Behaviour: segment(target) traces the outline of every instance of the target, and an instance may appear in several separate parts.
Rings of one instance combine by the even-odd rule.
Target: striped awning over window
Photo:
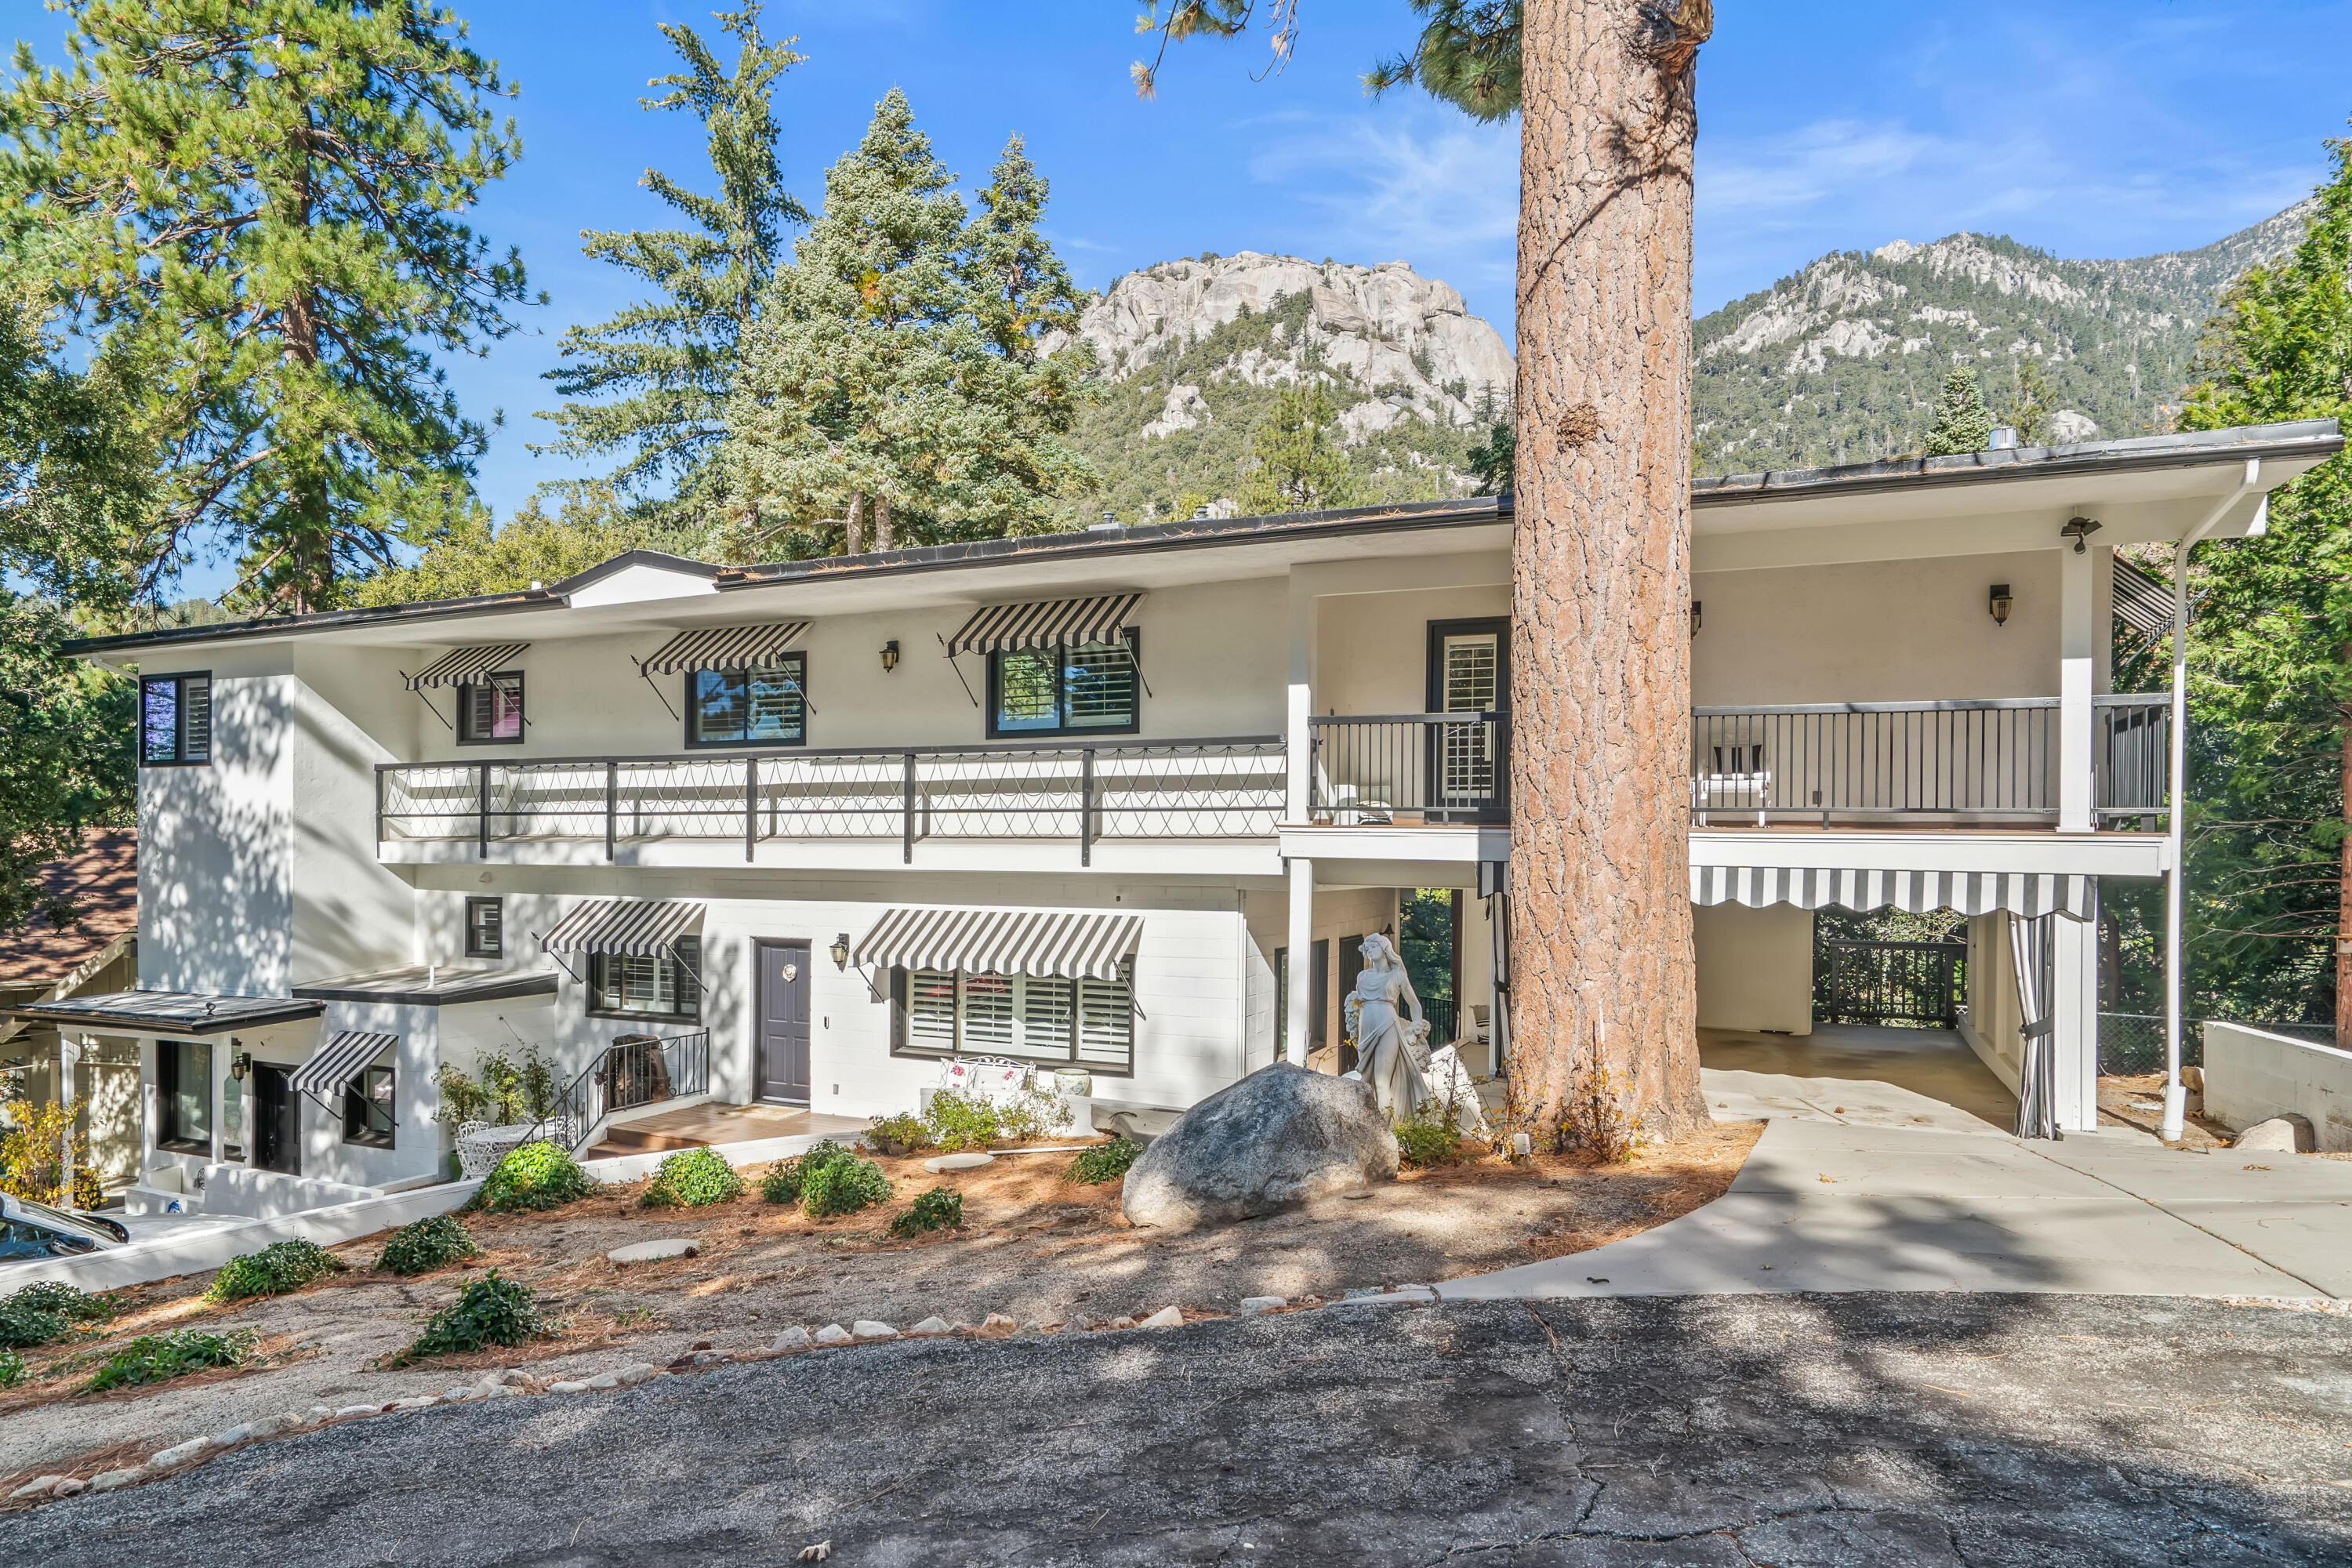
[[[2114,560],[2113,616],[2144,636],[2155,637],[2171,629],[2173,612],[2171,586],[2118,554]]]
[[[1889,907],[1917,914],[1948,909],[1971,917],[2002,910],[2029,919],[2058,912],[2080,921],[2092,918],[2095,879],[2071,874],[1910,871],[1876,869],[1713,867],[1694,865],[1691,869],[1691,901],[1701,906],[1736,903],[1757,909],[1780,902],[1816,910],[1834,904],[1861,912]]]
[[[1134,953],[1144,921],[1140,915],[1062,912],[991,909],[889,909],[856,946],[855,961],[859,965],[992,973],[1014,973],[1117,981],[1121,960]]]
[[[674,941],[698,929],[706,908],[700,901],[596,900],[577,905],[540,939],[546,952],[656,956],[667,951]]]
[[[428,664],[421,672],[407,679],[407,688],[413,691],[436,687],[451,687],[469,684],[495,670],[530,647],[527,642],[458,647]]]
[[[691,671],[746,669],[772,665],[807,628],[809,622],[799,622],[702,628],[677,634],[642,663],[645,672],[672,674]]]
[[[1024,648],[1049,648],[1062,643],[1106,643],[1118,640],[1145,595],[1135,594],[1000,605],[980,609],[946,642],[950,657],[964,652],[985,653]]]
[[[398,1037],[394,1034],[340,1031],[320,1044],[289,1077],[293,1088],[299,1092],[322,1096],[339,1092],[378,1056],[397,1045]]]

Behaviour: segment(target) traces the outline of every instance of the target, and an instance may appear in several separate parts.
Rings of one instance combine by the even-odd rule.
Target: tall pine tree
[[[164,451],[163,519],[171,551],[211,536],[240,553],[239,600],[257,610],[308,611],[335,602],[337,575],[392,560],[392,544],[462,510],[486,431],[461,414],[431,353],[467,351],[512,329],[505,308],[525,298],[524,268],[512,251],[501,258],[459,217],[519,154],[519,142],[484,103],[510,90],[446,8],[403,0],[63,0],[73,20],[63,68],[41,68],[22,47],[0,121],[13,144],[0,160],[0,195],[55,273],[56,286],[99,334],[142,345],[163,367],[148,393]]]
[[[1984,404],[1975,372],[1961,366],[1948,373],[1925,445],[1925,455],[1934,457],[1979,452],[1985,448],[1993,426],[1993,416]]]
[[[730,71],[693,28],[676,23],[660,26],[686,67],[654,81],[666,93],[639,100],[647,110],[688,110],[703,124],[719,192],[702,195],[658,171],[647,170],[640,184],[688,221],[690,228],[583,233],[583,252],[643,278],[661,297],[633,304],[604,323],[566,330],[551,379],[567,403],[538,416],[555,422],[562,438],[537,450],[579,458],[625,455],[610,483],[638,496],[666,488],[681,510],[708,515],[724,503],[715,457],[726,436],[726,410],[743,338],[774,269],[788,229],[807,223],[807,213],[782,185],[772,101],[776,79],[803,59],[788,39],[770,44],[760,31],[761,4],[716,16],[740,47]]]
[[[1318,382],[1308,385],[1285,387],[1279,392],[1273,416],[1253,435],[1253,467],[1244,478],[1240,501],[1246,514],[1267,515],[1332,509],[1349,505],[1353,481],[1346,457],[1332,435],[1336,423],[1325,387]]]

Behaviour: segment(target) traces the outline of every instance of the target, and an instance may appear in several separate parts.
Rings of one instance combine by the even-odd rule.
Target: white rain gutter
[[[2186,686],[2189,611],[2187,575],[2190,553],[2247,495],[2260,488],[2261,459],[2248,458],[2239,485],[2196,527],[2182,537],[2172,564],[2173,650],[2170,691],[2170,769],[2168,829],[2169,868],[2167,884],[2166,986],[2165,1016],[2166,1074],[2160,1136],[2167,1142],[2179,1142],[2185,1128],[2185,1089],[2181,1076],[2181,1014],[2185,854]],[[2266,530],[2267,499],[2265,495],[2247,535],[2258,536]]]

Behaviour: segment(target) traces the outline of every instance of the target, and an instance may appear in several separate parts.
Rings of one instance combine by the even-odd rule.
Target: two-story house
[[[1512,1047],[1502,872],[1509,852],[1511,510],[1491,500],[1088,531],[736,568],[633,552],[562,583],[494,596],[93,638],[79,653],[138,670],[142,689],[139,989],[28,1010],[61,1028],[137,1040],[144,1068],[147,1164],[213,1165],[370,1186],[434,1179],[447,1160],[433,1071],[536,1045],[573,1089],[584,1121],[667,1095],[862,1115],[911,1109],[947,1058],[986,1055],[1089,1072],[1098,1099],[1181,1108],[1277,1057],[1329,1058],[1358,938],[1395,925],[1400,889],[1456,889],[1453,1033],[1475,1068],[1507,1071]],[[1971,1044],[2012,1085],[2021,1053],[2010,922],[2057,914],[2048,944],[2061,1125],[2094,1122],[2098,887],[2171,871],[2169,702],[2109,692],[2116,547],[2245,534],[2271,490],[2342,447],[2328,423],[1698,481],[1695,488],[1691,867],[1702,1025],[1807,1031],[1816,909],[1953,909],[1969,917]]]

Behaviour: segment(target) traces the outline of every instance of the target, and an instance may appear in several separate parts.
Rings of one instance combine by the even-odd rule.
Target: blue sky
[[[2068,257],[2127,256],[2203,244],[2275,212],[2306,192],[2323,171],[2322,143],[2352,116],[2352,0],[1886,5],[1850,0],[1729,0],[1701,62],[1696,300],[1702,312],[1771,282],[1822,252],[1971,229],[2003,233]],[[1366,100],[1360,73],[1412,33],[1404,0],[1304,0],[1301,47],[1286,71],[1259,81],[1263,42],[1187,46],[1170,59],[1157,102],[1138,102],[1127,69],[1147,42],[1130,29],[1137,6],[1114,0],[1031,0],[1017,5],[928,0],[777,1],[767,16],[771,35],[797,34],[808,60],[782,79],[779,103],[789,184],[813,205],[824,166],[855,141],[880,94],[901,86],[945,160],[976,188],[1007,136],[1019,131],[1055,188],[1048,231],[1086,286],[1172,256],[1258,248],[1367,263],[1400,258],[1459,287],[1475,309],[1508,331],[1517,196],[1517,126],[1480,127],[1416,94]],[[475,216],[495,240],[517,245],[551,304],[521,312],[524,331],[450,371],[469,413],[507,416],[482,467],[480,491],[502,518],[543,481],[575,471],[526,449],[545,437],[546,371],[564,325],[601,319],[629,300],[628,279],[578,254],[579,229],[661,225],[665,212],[636,183],[648,165],[694,183],[705,165],[693,121],[637,108],[647,79],[672,67],[656,22],[709,23],[704,9],[608,0],[450,0],[512,81],[524,158]],[[17,30],[51,53],[62,26],[18,0]],[[200,565],[186,586],[215,592],[226,574]]]

